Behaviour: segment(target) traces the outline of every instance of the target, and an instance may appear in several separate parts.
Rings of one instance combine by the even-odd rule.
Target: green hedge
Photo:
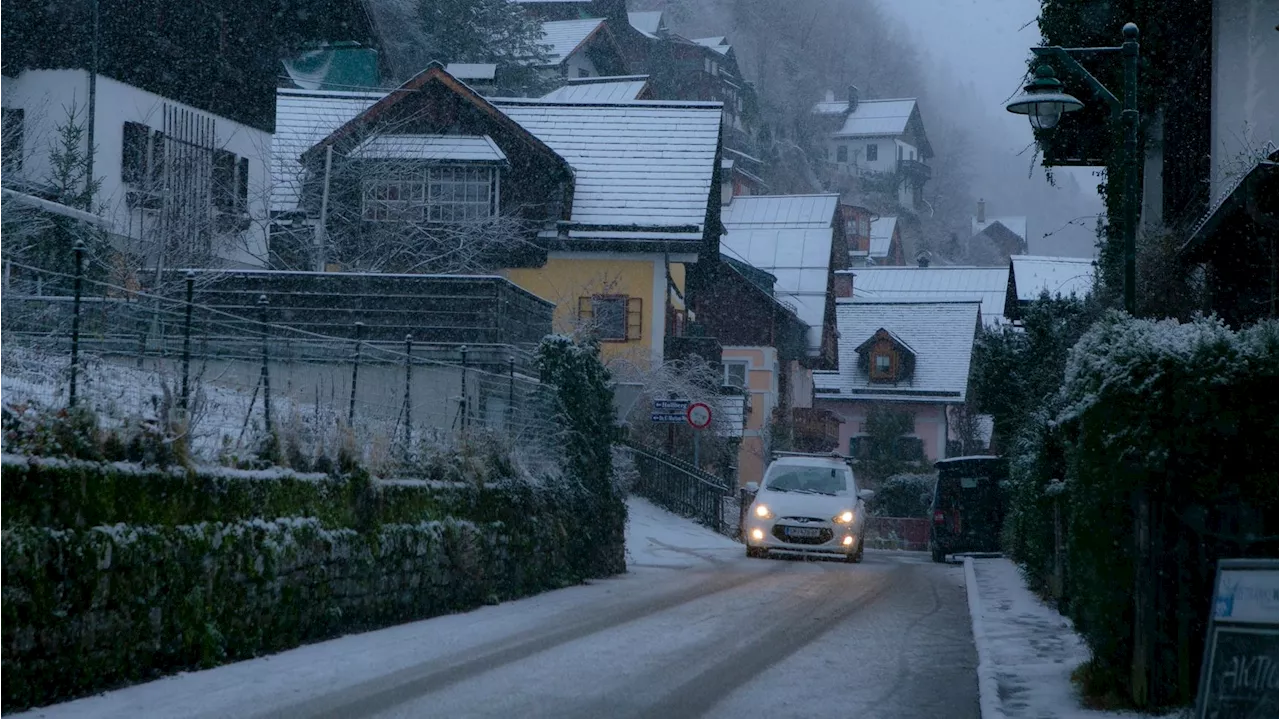
[[[1067,566],[1071,590],[1070,615],[1092,651],[1091,675],[1113,683],[1090,690],[1141,696],[1129,682],[1135,647],[1133,635],[1136,497],[1146,496],[1152,509],[1150,548],[1158,581],[1151,613],[1156,626],[1151,635],[1156,665],[1145,704],[1152,706],[1189,703],[1198,674],[1216,559],[1234,556],[1276,556],[1277,512],[1276,477],[1277,455],[1277,325],[1270,321],[1235,333],[1214,319],[1184,323],[1135,320],[1115,312],[1094,325],[1070,353],[1056,424],[1065,446],[1068,519]]]
[[[287,470],[238,470],[220,467],[204,467],[192,472],[179,468],[143,467],[127,463],[101,463],[82,460],[5,455],[0,469],[1,503],[4,528],[26,525],[81,529],[105,524],[174,525],[295,516],[316,517],[327,527],[356,527],[368,524],[417,521],[444,515],[436,494],[369,479],[358,473],[344,477],[298,473]]]
[[[148,527],[117,525],[79,529],[21,526],[5,530],[3,540],[3,681],[5,710],[41,705],[176,671],[216,665],[343,634],[459,611],[615,573],[622,546],[596,551],[585,544],[600,538],[593,516],[582,513],[586,494],[566,481],[540,486],[510,484],[453,493],[448,501],[454,509],[507,521],[468,521],[452,519],[404,524],[385,524],[367,531],[326,527],[318,518],[235,521]],[[398,485],[400,495],[433,491],[428,485]]]

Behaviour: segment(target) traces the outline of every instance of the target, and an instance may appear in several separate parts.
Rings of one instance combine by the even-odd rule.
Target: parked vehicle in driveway
[[[744,537],[748,557],[764,557],[773,552],[789,554],[797,553],[841,557],[850,562],[858,562],[862,560],[869,513],[865,503],[875,494],[870,490],[860,490],[848,458],[832,455],[787,454],[778,454],[766,470],[762,485],[757,488],[748,485],[748,490],[756,490],[756,494],[746,514]]]
[[[934,465],[939,470],[931,507],[930,551],[934,562],[943,562],[948,554],[963,552],[995,552],[1000,550],[1000,536],[1003,525],[1005,506],[1000,483],[1008,477],[1007,459],[996,456],[968,456],[940,460]]]

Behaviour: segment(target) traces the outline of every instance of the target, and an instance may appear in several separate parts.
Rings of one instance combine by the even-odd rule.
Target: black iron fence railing
[[[734,491],[726,481],[675,457],[633,442],[623,442],[632,451],[639,479],[634,486],[635,493],[670,511],[690,517],[722,534],[731,535],[736,533],[737,517],[726,517],[727,500],[734,498]]]

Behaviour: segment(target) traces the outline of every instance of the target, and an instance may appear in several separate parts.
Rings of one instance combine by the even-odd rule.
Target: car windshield
[[[765,485],[767,489],[772,491],[820,494],[834,496],[848,494],[848,484],[845,471],[835,468],[812,466],[791,466],[776,469]]]

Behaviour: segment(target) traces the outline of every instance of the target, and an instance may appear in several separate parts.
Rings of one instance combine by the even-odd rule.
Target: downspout
[[[96,92],[96,80],[98,72],[99,56],[99,0],[92,0],[92,53],[89,77],[88,98],[87,145],[85,192],[88,197],[90,210],[94,199],[88,194],[93,185],[95,148]]]
[[[333,148],[331,144],[326,147],[324,178],[319,221],[316,231],[316,238],[318,246],[316,271],[325,272],[327,264],[327,216],[330,188],[330,182]]]

